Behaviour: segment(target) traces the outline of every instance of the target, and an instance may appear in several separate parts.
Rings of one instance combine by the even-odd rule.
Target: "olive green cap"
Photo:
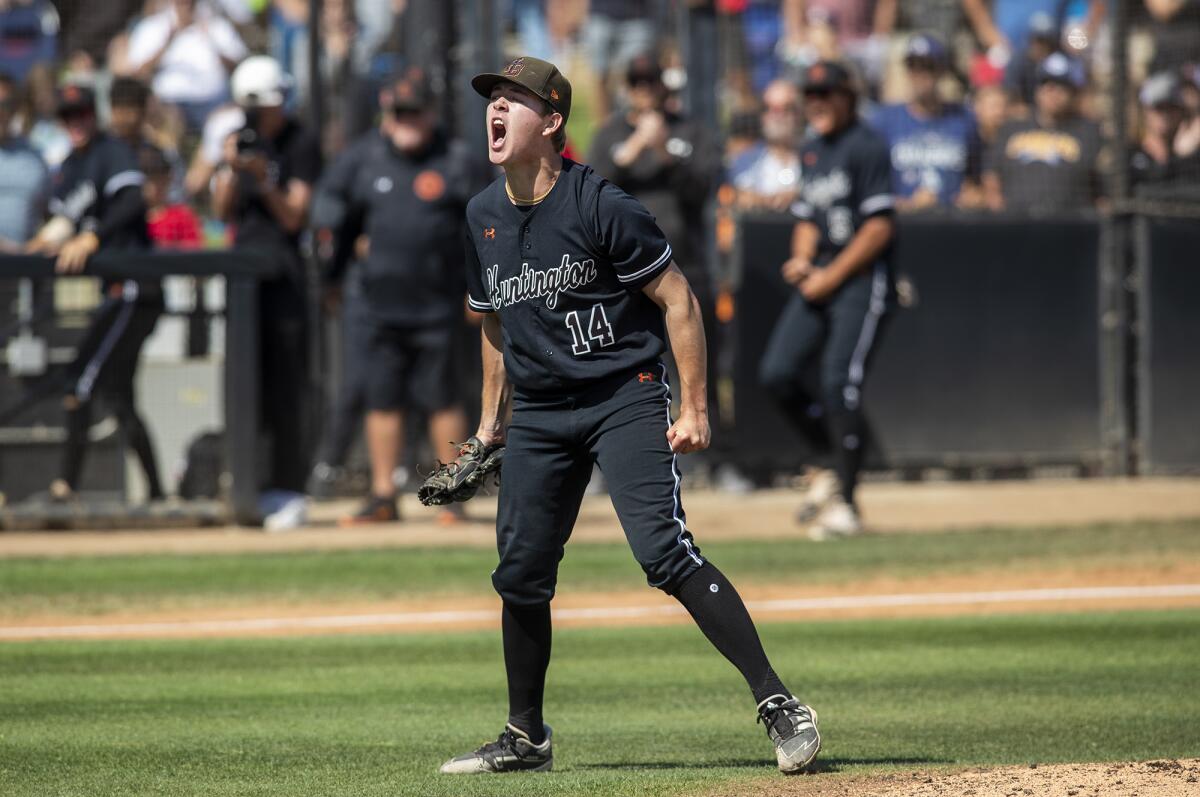
[[[554,64],[537,58],[522,56],[511,61],[504,69],[497,73],[483,73],[475,76],[471,81],[472,88],[483,97],[490,99],[493,87],[502,82],[510,82],[524,87],[542,99],[563,116],[564,123],[569,116],[572,92],[570,83]]]

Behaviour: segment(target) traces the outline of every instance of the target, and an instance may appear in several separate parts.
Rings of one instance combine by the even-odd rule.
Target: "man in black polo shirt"
[[[782,266],[782,275],[794,290],[772,334],[760,364],[760,381],[773,393],[787,417],[818,454],[831,453],[835,470],[813,485],[802,509],[804,518],[817,514],[808,534],[814,539],[857,534],[862,528],[854,498],[866,432],[861,400],[867,366],[893,293],[889,259],[894,230],[890,155],[886,141],[857,120],[857,97],[848,72],[839,63],[819,62],[805,71],[805,112],[816,135],[801,147],[802,190],[791,210],[797,219],[792,241],[792,257]]]
[[[455,334],[463,317],[465,288],[462,264],[462,223],[467,201],[488,180],[484,165],[470,157],[463,143],[449,140],[436,126],[436,102],[424,74],[411,69],[381,93],[381,127],[353,144],[333,165],[319,186],[315,216],[319,226],[331,228],[339,240],[357,241],[365,254],[360,275],[365,298],[369,331],[367,350],[356,355],[366,358],[366,437],[372,472],[371,495],[358,513],[342,520],[343,525],[395,521],[399,517],[393,474],[400,462],[403,439],[403,410],[418,409],[428,414],[430,439],[435,453],[442,462],[454,460],[457,441],[465,440],[467,421],[461,402],[454,351]],[[449,507],[440,516],[447,523],[458,517]]]
[[[144,178],[134,151],[126,143],[98,131],[94,95],[89,87],[69,84],[60,89],[58,112],[72,142],[72,151],[56,176],[49,210],[52,216],[26,248],[31,252],[57,255],[58,274],[82,274],[90,257],[100,250],[137,251],[149,248],[142,188]],[[158,281],[105,280],[104,296],[69,368],[70,386],[64,401],[67,435],[59,478],[52,483],[50,493],[56,499],[68,499],[78,489],[92,416],[93,399],[99,394],[110,404],[129,446],[134,450],[146,476],[149,498],[163,498],[153,446],[135,403],[134,378],[142,345],[153,330],[164,306]]]
[[[255,249],[277,259],[284,266],[281,275],[260,285],[260,326],[262,381],[262,417],[271,452],[265,487],[279,492],[269,504],[263,502],[268,528],[283,528],[300,524],[305,516],[304,488],[309,469],[308,409],[309,405],[308,309],[304,266],[299,251],[299,237],[306,225],[313,188],[319,174],[321,153],[318,140],[285,113],[283,106],[290,83],[274,59],[255,55],[239,64],[231,80],[234,98],[247,118],[245,129],[228,137],[223,162],[214,178],[213,207],[217,216],[235,225],[237,246]]]
[[[549,770],[553,765],[551,733],[542,716],[543,693],[551,649],[551,612],[558,568],[594,465],[604,473],[615,510],[649,583],[678,599],[713,645],[738,668],[751,690],[783,771],[799,771],[813,761],[821,745],[814,711],[791,696],[766,657],[752,621],[734,587],[696,547],[681,504],[678,455],[703,450],[709,444],[704,335],[697,301],[672,256],[673,249],[645,207],[587,167],[562,158],[563,127],[571,108],[571,86],[553,64],[529,57],[515,59],[501,73],[476,75],[471,86],[488,100],[489,159],[505,173],[471,201],[467,209],[466,250],[469,305],[485,315],[482,332],[483,386],[480,424],[467,449],[506,443],[497,522],[499,561],[491,580],[503,600],[502,629],[509,701],[509,720],[498,740],[444,763],[443,774]],[[679,372],[681,395],[679,417],[672,423],[666,370],[661,361],[668,335]]]

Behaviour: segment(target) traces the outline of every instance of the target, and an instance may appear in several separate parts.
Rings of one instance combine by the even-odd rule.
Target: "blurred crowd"
[[[901,212],[1013,212],[1047,215],[1104,209],[1112,196],[1114,118],[1128,118],[1129,171],[1137,191],[1172,200],[1200,201],[1200,0],[1143,0],[1128,21],[1128,98],[1113,108],[1112,4],[1097,0],[510,0],[500,5],[505,51],[553,60],[572,78],[580,111],[572,115],[566,155],[590,163],[653,211],[701,299],[710,331],[725,313],[713,263],[729,248],[738,212],[785,212],[796,200],[804,180],[805,76],[815,63],[838,62],[854,77],[859,115],[889,147],[895,208]],[[285,493],[275,511],[294,511],[287,498],[330,478],[346,451],[357,413],[366,412],[377,494],[391,482],[403,430],[394,408],[417,402],[400,387],[349,377],[312,470],[304,435],[309,343],[305,255],[316,254],[324,266],[326,308],[343,310],[347,360],[374,344],[358,335],[346,294],[377,294],[371,270],[409,257],[395,225],[372,223],[371,212],[416,222],[406,238],[452,261],[457,242],[431,238],[428,231],[453,226],[467,197],[492,176],[451,137],[435,81],[413,70],[410,0],[323,0],[321,19],[309,19],[309,0],[0,0],[0,209],[0,252],[33,248],[67,258],[92,254],[86,224],[56,244],[46,222],[65,213],[64,165],[98,135],[122,142],[133,151],[150,239],[157,246],[190,248],[239,244],[274,247],[287,266],[263,291],[265,423],[274,426],[270,486]],[[437,439],[463,439],[465,419],[455,395],[427,407]],[[460,287],[438,278],[403,293],[429,315]],[[320,86],[310,85],[309,43],[315,25],[321,44]],[[418,171],[394,178],[378,166],[393,156]],[[308,130],[312,97],[325,101],[320,130]],[[146,336],[162,306],[161,292],[142,290],[139,307],[155,296]],[[130,187],[124,172],[115,171],[103,193]],[[152,493],[161,493],[152,456],[146,457]],[[391,192],[400,179],[411,181],[411,191]],[[398,204],[379,206],[377,195],[392,195]],[[396,369],[425,367],[407,358]],[[130,370],[119,390],[132,393]],[[140,425],[129,396],[130,424]]]

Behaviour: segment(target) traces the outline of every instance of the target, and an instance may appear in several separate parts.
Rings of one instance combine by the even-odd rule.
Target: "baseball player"
[[[95,96],[88,86],[67,83],[60,89],[58,113],[71,140],[72,151],[57,175],[49,210],[52,215],[27,246],[28,252],[57,255],[56,272],[64,275],[83,274],[91,257],[100,250],[135,251],[149,248],[143,192],[144,177],[133,149],[125,142],[98,130]],[[163,294],[158,280],[104,280],[104,297],[94,314],[68,371],[71,383],[63,400],[67,431],[59,477],[50,485],[50,495],[59,501],[75,497],[82,471],[95,397],[104,396],[145,473],[148,496],[153,500],[164,498],[153,444],[136,402],[134,382],[141,349],[163,311]]]
[[[783,771],[796,771],[810,764],[820,747],[816,713],[791,695],[767,660],[752,621],[736,590],[696,546],[682,509],[677,455],[703,450],[709,442],[706,396],[705,343],[697,301],[672,258],[672,248],[645,207],[585,166],[562,157],[565,124],[571,108],[571,85],[553,64],[526,56],[512,61],[501,73],[476,75],[471,86],[489,101],[486,116],[490,160],[505,172],[467,206],[467,279],[470,307],[485,314],[482,333],[483,382],[481,420],[475,437],[464,446],[463,467],[477,467],[475,454],[506,444],[497,522],[499,561],[491,579],[503,601],[502,630],[509,699],[508,723],[497,740],[444,763],[443,773],[488,773],[549,770],[553,764],[551,730],[543,721],[543,691],[551,649],[551,611],[558,568],[594,464],[603,471],[620,522],[649,583],[678,599],[715,647],[738,668],[750,687]],[[669,389],[662,360],[668,332],[680,375],[680,417],[671,422]]]
[[[760,381],[772,392],[791,421],[818,451],[831,448],[837,479],[808,533],[815,539],[855,534],[863,530],[854,499],[866,427],[861,407],[863,382],[869,358],[894,292],[888,261],[894,233],[890,154],[884,140],[857,121],[856,96],[849,73],[838,63],[822,62],[808,67],[804,85],[806,115],[816,135],[801,147],[802,191],[791,209],[797,219],[792,240],[792,257],[782,267],[783,278],[795,288],[772,334],[760,365]]]

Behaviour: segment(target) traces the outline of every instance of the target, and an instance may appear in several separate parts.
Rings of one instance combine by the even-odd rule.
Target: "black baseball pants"
[[[845,282],[828,301],[818,304],[810,303],[795,290],[774,328],[760,364],[759,378],[819,459],[830,456],[841,483],[843,498],[852,505],[868,429],[862,409],[862,393],[867,369],[891,302],[891,281],[886,267],[882,262]]]

